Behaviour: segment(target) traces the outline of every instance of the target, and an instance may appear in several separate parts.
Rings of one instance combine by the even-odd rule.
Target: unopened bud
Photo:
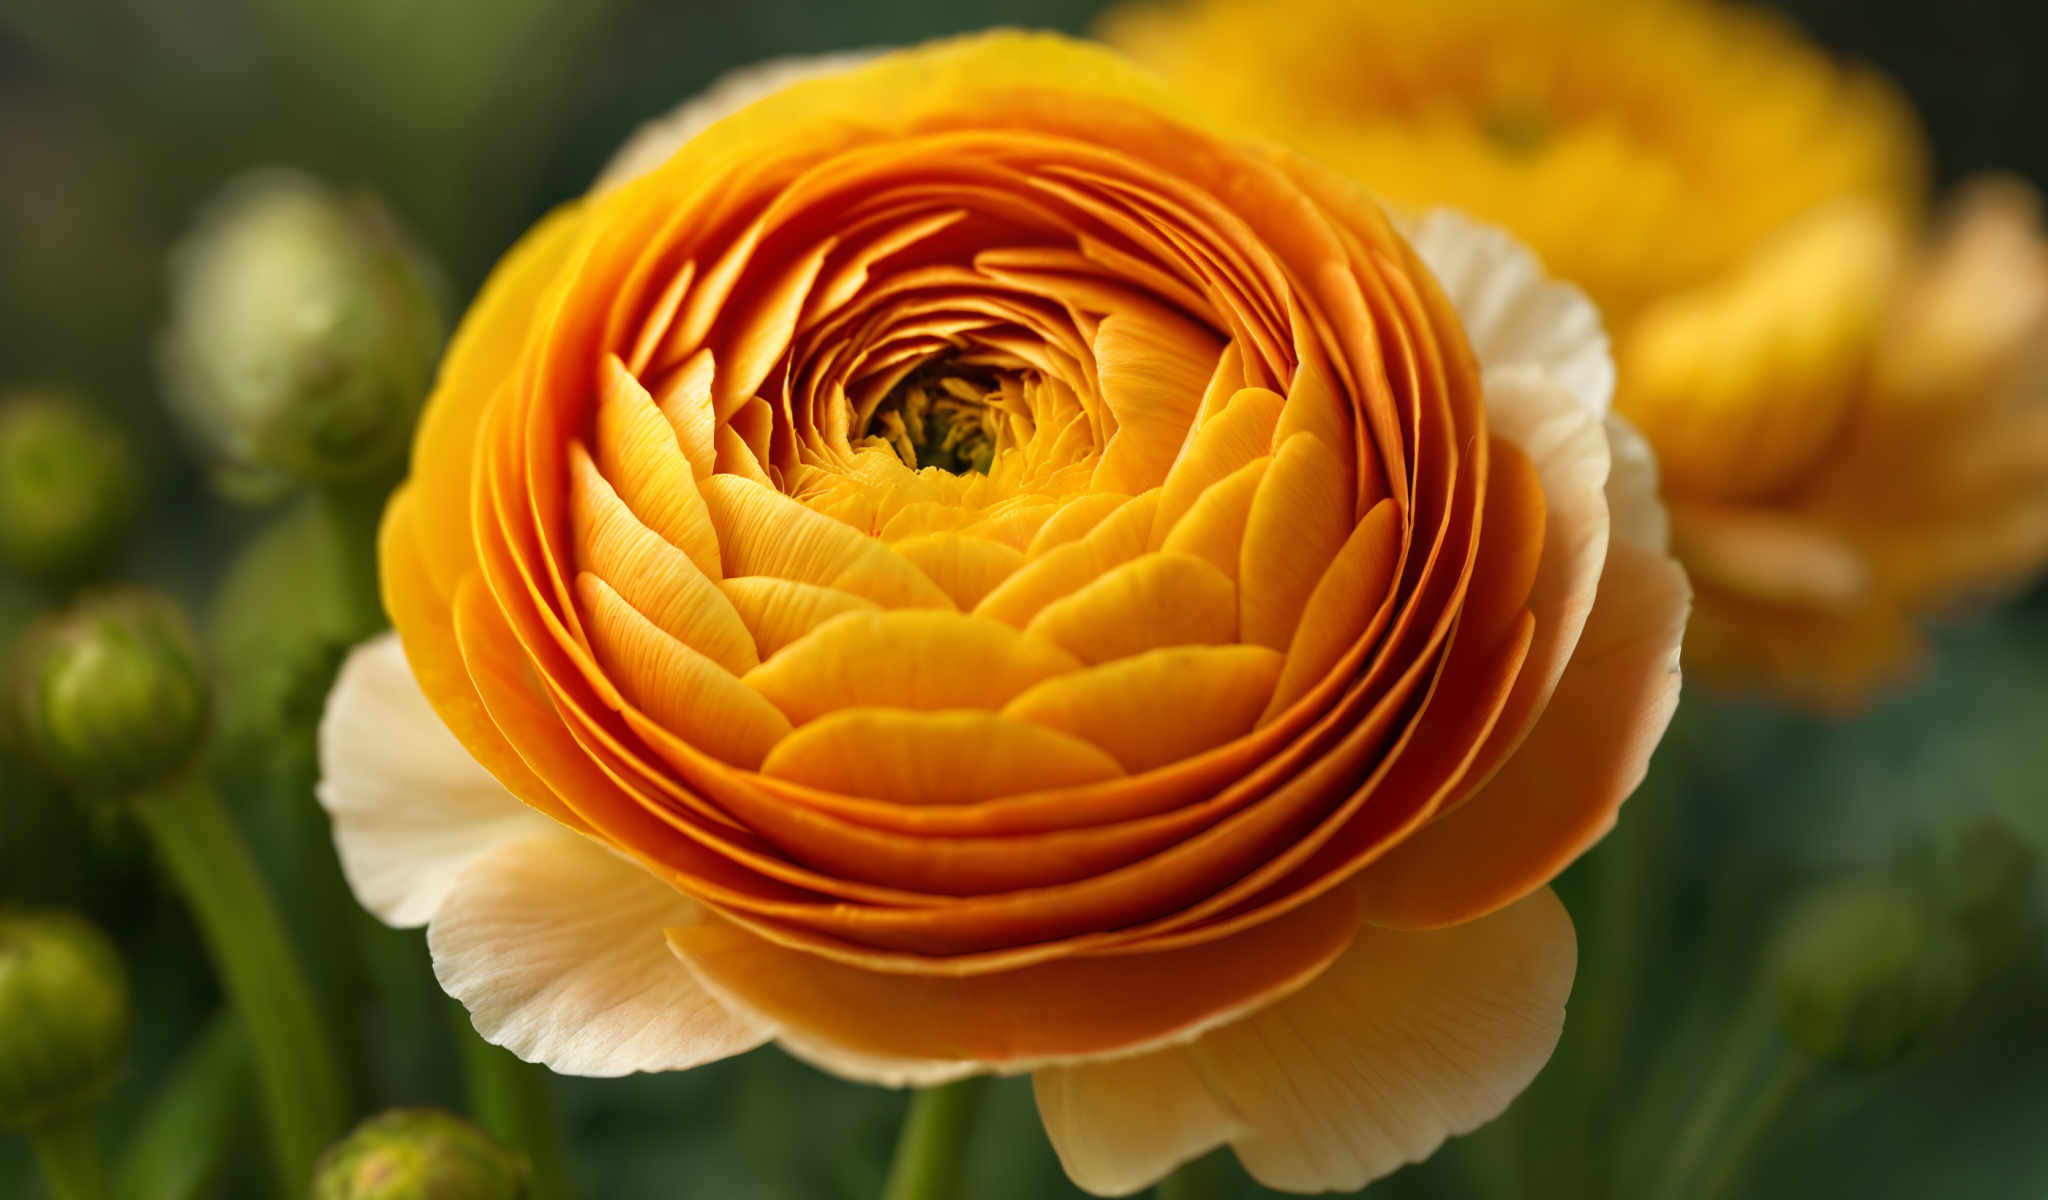
[[[327,483],[363,478],[395,464],[408,444],[443,337],[433,273],[372,200],[344,197],[302,173],[268,168],[231,183],[173,254],[172,315],[160,358],[173,404],[220,465],[224,485],[258,495],[295,481]]]
[[[325,1153],[316,1170],[312,1200],[518,1200],[526,1194],[527,1167],[522,1157],[504,1149],[475,1126],[450,1114],[430,1109],[394,1110],[368,1119]]]
[[[1985,972],[1995,971],[2021,957],[2040,929],[2036,895],[2036,849],[2027,836],[2005,819],[1989,813],[1943,831],[1934,842],[1928,884],[1940,913],[1960,929]]]
[[[1917,891],[1883,880],[1838,884],[1807,898],[1790,916],[1780,943],[1779,1013],[1782,1026],[1793,1041],[1818,1058],[1846,1068],[1877,1069],[1900,1059],[1942,1026],[1967,997],[1973,975],[1968,954]]]
[[[76,1112],[97,1098],[114,1080],[125,1052],[130,1014],[125,972],[113,947],[97,929],[82,919],[68,914],[0,911],[0,1126],[21,1129]]]
[[[47,581],[70,581],[88,573],[103,560],[128,531],[137,512],[141,489],[138,464],[119,428],[88,410],[76,396],[36,391],[0,399],[0,562],[23,574]]]
[[[203,740],[209,715],[209,681],[195,640],[183,618],[167,600],[146,592],[127,590],[86,597],[65,612],[44,621],[25,637],[14,683],[21,724],[31,748],[53,774],[80,789],[101,793],[126,794],[164,779],[191,762]]]

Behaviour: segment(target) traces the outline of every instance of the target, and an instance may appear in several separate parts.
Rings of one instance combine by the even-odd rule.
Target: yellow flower
[[[1454,204],[1507,225],[1600,304],[1617,336],[1618,404],[1657,448],[1679,551],[1701,588],[1689,659],[1712,678],[1834,707],[1856,701],[1910,658],[1914,617],[2035,570],[2048,549],[2035,495],[2048,480],[2048,453],[2030,452],[2041,386],[2016,351],[2042,334],[2040,239],[2020,200],[1974,205],[1973,232],[1947,244],[2001,242],[2011,254],[1966,268],[1937,262],[1961,250],[1914,247],[1922,200],[1923,149],[1912,113],[1881,78],[1835,63],[1776,15],[1708,0],[1392,0],[1363,6],[1329,0],[1193,0],[1120,9],[1104,25],[1107,37],[1260,128],[1352,173],[1398,205]],[[1998,486],[1962,487],[1954,456],[1996,445]],[[1900,347],[1939,336],[1944,375],[1902,380],[1925,355]],[[1923,397],[1915,406],[1888,397],[1903,387]]]
[[[934,45],[800,82],[714,124],[682,114],[512,252],[461,326],[383,533],[384,588],[398,632],[350,659],[322,725],[323,793],[357,895],[391,922],[427,925],[439,977],[491,1039],[567,1073],[686,1068],[770,1040],[839,1074],[895,1085],[1031,1071],[1049,1133],[1074,1179],[1102,1194],[1135,1191],[1189,1157],[1228,1142],[1261,1180],[1296,1190],[1358,1186],[1496,1114],[1548,1058],[1575,963],[1573,934],[1545,882],[1608,827],[1670,716],[1685,599],[1642,448],[1605,410],[1613,372],[1596,314],[1505,236],[1440,213],[1399,234],[1361,192],[1286,153],[1219,137],[1114,55],[1054,38],[1004,34]]]

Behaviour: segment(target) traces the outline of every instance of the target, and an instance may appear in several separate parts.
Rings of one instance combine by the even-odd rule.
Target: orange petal
[[[1306,983],[1344,950],[1357,930],[1356,903],[1341,890],[1249,934],[1179,951],[1121,957],[1072,958],[994,974],[964,977],[901,975],[864,970],[777,945],[729,923],[711,919],[669,930],[671,946],[710,991],[735,1012],[771,1023],[785,1046],[820,1065],[864,1078],[893,1078],[860,1069],[860,1059],[965,1061],[1004,1071],[1026,1070],[1047,1061],[1124,1051],[1191,1034],[1259,1006]]]
[[[715,475],[704,481],[702,491],[732,575],[767,575],[851,592],[884,607],[953,608],[950,598],[915,567],[881,543],[766,486],[729,475]]]
[[[1005,714],[1084,738],[1108,751],[1133,774],[1185,758],[1249,731],[1267,701],[1280,670],[1281,656],[1263,647],[1231,646],[1169,646],[1050,679],[1027,690],[1004,707]]]
[[[641,522],[689,555],[705,575],[715,579],[722,574],[719,543],[673,428],[655,406],[652,398],[615,357],[606,359],[606,389],[597,413],[595,453],[600,470]]]
[[[753,767],[789,729],[789,722],[773,706],[710,659],[651,623],[600,579],[588,574],[577,577],[577,593],[598,655],[609,675],[635,706],[707,754],[739,766]]]
[[[728,599],[686,554],[639,523],[592,464],[580,445],[572,443],[570,458],[572,481],[570,496],[572,525],[582,566],[612,587],[621,597],[654,624],[735,675],[752,669],[759,661],[753,637]]]
[[[1618,807],[1640,781],[1678,699],[1678,652],[1690,594],[1683,572],[1669,560],[1618,541],[1611,547],[1594,610],[1544,715],[1518,750],[1481,791],[1406,840],[1359,875],[1360,891],[1373,922],[1403,928],[1427,928],[1456,923],[1498,909],[1542,886],[1612,826]]]
[[[1075,785],[1114,777],[1124,773],[1113,758],[1086,742],[1024,721],[976,710],[921,712],[882,708],[842,709],[808,723],[777,744],[760,767],[763,774],[809,786],[903,804],[966,803],[993,797]]]
[[[1352,531],[1354,520],[1349,475],[1336,455],[1314,435],[1297,434],[1279,448],[1258,487],[1247,518],[1238,574],[1241,639],[1283,651],[1288,647],[1315,586],[1329,568]]]
[[[946,532],[936,532],[910,537],[894,543],[893,548],[938,584],[963,611],[969,610],[1026,561],[1024,553],[1005,543],[987,538]]]
[[[1057,646],[994,621],[960,613],[929,610],[859,610],[831,618],[747,675],[744,682],[780,708],[794,724],[802,725],[835,710],[862,706],[916,709],[974,708],[997,709],[1034,684],[1078,668],[1080,664]]]
[[[875,608],[874,602],[850,592],[768,576],[745,575],[718,581],[718,585],[752,633],[759,654],[764,660],[832,618],[847,612]]]
[[[1061,646],[1087,664],[1103,663],[1163,646],[1229,644],[1237,639],[1237,589],[1227,577],[1203,559],[1174,554],[1147,553],[1108,571],[1086,585],[1041,609],[1026,627],[1027,633]]]

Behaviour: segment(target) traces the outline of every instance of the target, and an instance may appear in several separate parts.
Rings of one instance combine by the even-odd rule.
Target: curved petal
[[[506,842],[555,824],[514,797],[465,750],[436,715],[409,668],[396,634],[386,633],[358,647],[347,660],[328,699],[318,733],[322,775],[316,793],[332,820],[337,851],[345,874],[359,901],[380,919],[399,928],[426,923],[470,863]]]
[[[466,871],[434,917],[427,937],[442,988],[468,1007],[479,1033],[487,1040],[562,1074],[608,1077],[638,1072],[684,1069],[742,1052],[767,1040],[763,1027],[721,1006],[667,953],[663,927],[693,918],[697,904],[637,866],[578,835],[553,829],[505,844]]]
[[[1507,233],[1448,209],[1436,209],[1398,222],[1414,250],[1432,270],[1461,319],[1474,352],[1488,374],[1505,367],[1537,367],[1553,377],[1590,411],[1607,412],[1615,389],[1615,369],[1599,311],[1577,288],[1547,276],[1538,257]]]
[[[1677,703],[1680,678],[1678,655],[1690,602],[1690,587],[1676,562],[1620,542],[1611,548],[1593,611],[1547,709],[1525,742],[1492,779],[1461,806],[1432,822],[1360,874],[1358,884],[1371,922],[1406,928],[1432,928],[1472,919],[1542,886],[1611,827],[1620,805],[1638,783]]]
[[[1269,1187],[1300,1192],[1352,1190],[1433,1152],[1445,1137],[1470,1131],[1500,1113],[1546,1063],[1562,1029],[1565,1003],[1577,962],[1570,918],[1548,890],[1481,920],[1428,934],[1365,927],[1349,949],[1311,984],[1262,1010],[1185,1043],[1129,1058],[1042,1069],[1034,1078],[1041,1114],[1063,1163],[1077,1184],[1100,1195],[1127,1195],[1156,1181],[1177,1165],[1228,1141],[1251,1174]]]
[[[952,1074],[981,1070],[1015,1074],[1059,1061],[1138,1051],[1189,1036],[1265,1005],[1314,979],[1350,945],[1356,932],[1356,904],[1347,889],[1339,889],[1246,933],[1180,949],[1123,956],[1075,956],[990,974],[949,976],[872,971],[778,944],[734,922],[710,916],[669,929],[670,945],[708,990],[729,1008],[775,1027],[777,1038],[794,1052],[841,1076],[890,1084],[943,1075],[936,1064],[966,1064]],[[924,1064],[915,1076],[900,1070],[905,1063]]]

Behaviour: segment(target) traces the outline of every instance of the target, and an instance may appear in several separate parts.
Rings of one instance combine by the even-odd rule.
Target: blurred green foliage
[[[329,532],[310,507],[256,513],[215,502],[164,416],[150,361],[164,306],[163,254],[205,196],[244,167],[278,161],[381,194],[467,295],[523,227],[584,184],[624,134],[732,67],[774,55],[887,44],[1000,23],[1084,29],[1095,0],[757,0],[664,4],[638,0],[0,0],[0,383],[77,386],[118,417],[146,458],[151,502],[120,573],[170,591],[207,620],[223,685],[213,766],[279,892],[327,1004],[349,1020],[358,1105],[461,1104],[458,1060],[417,933],[394,933],[334,899],[342,885],[310,794],[317,701],[356,629],[334,578]],[[1994,811],[2048,845],[2048,595],[2036,593],[1988,617],[1958,618],[1927,678],[1852,725],[1825,723],[1690,694],[1652,780],[1611,840],[1560,883],[1581,928],[1582,977],[1559,1058],[1505,1119],[1373,1190],[1376,1197],[1573,1196],[1652,1177],[1724,1050],[1729,1022],[1757,990],[1761,946],[1785,897],[1831,874],[1881,868],[1970,814]],[[2048,974],[2038,947],[1913,1060],[1876,1076],[1827,1076],[1809,1089],[1754,1162],[1745,1195],[1984,1198],[2048,1194]],[[679,1195],[804,1200],[877,1194],[905,1097],[838,1081],[767,1049],[681,1075],[556,1083],[584,1196],[614,1198]],[[147,1155],[179,1142],[177,1114],[149,1106],[168,1078],[234,1064],[234,1033],[211,1023],[219,1001],[193,929],[122,825],[66,804],[21,802],[45,788],[0,737],[0,900],[76,906],[117,934],[140,994],[134,1055],[102,1123]],[[2048,19],[2023,0],[1804,0],[1791,6],[1824,41],[1892,72],[1929,117],[1944,179],[1993,165],[2048,175],[2048,123],[2010,121],[2048,98],[2038,73]],[[970,1145],[969,1195],[977,1200],[1074,1196],[1037,1127],[1027,1082],[994,1088]],[[245,1120],[226,1175],[192,1196],[259,1196],[261,1149]],[[0,637],[24,623],[47,597],[0,579]],[[0,1197],[34,1195],[22,1146],[0,1140]],[[1220,1195],[1258,1195],[1230,1162],[1207,1163]],[[1656,865],[1636,878],[1602,870],[1631,844]]]

